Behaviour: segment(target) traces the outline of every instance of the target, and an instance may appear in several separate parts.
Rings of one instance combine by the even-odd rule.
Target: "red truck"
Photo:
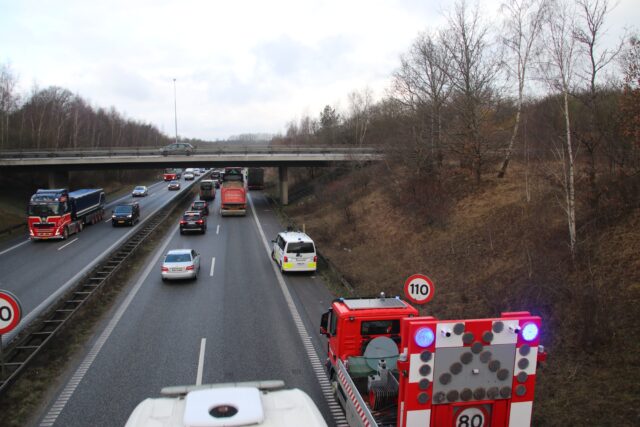
[[[223,176],[223,181],[221,187],[221,209],[220,211],[222,216],[233,215],[246,215],[247,195],[245,173],[244,169],[240,167],[227,167]]]
[[[179,178],[177,172],[173,169],[166,169],[163,175],[163,180],[166,181],[171,181],[175,180]]]
[[[27,221],[31,240],[51,239],[65,239],[70,235],[82,231],[84,225],[97,223],[104,218],[105,192],[101,189],[83,189],[70,192],[66,189],[40,189],[31,197],[28,207],[28,216]]]
[[[503,313],[500,318],[442,321],[430,316],[420,317],[417,310],[399,298],[336,299],[321,318],[320,333],[328,337],[327,368],[330,382],[350,426],[386,426],[411,427],[415,426],[498,427],[530,426],[531,420],[537,362],[546,358],[543,345],[539,345],[540,318],[525,312]]]

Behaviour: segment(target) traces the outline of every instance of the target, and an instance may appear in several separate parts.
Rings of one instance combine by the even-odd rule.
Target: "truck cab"
[[[401,345],[400,327],[402,318],[418,316],[418,311],[400,298],[387,298],[383,296],[379,298],[338,299],[333,302],[330,309],[321,318],[321,332],[329,339],[329,353],[332,358],[338,357],[343,360],[349,360],[363,356],[367,346],[373,339],[382,336],[387,337],[394,341],[399,349]]]

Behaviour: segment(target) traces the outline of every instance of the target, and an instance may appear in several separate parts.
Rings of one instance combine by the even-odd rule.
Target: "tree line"
[[[607,0],[507,0],[500,6],[502,26],[491,23],[478,4],[471,6],[464,0],[458,0],[446,16],[446,24],[441,28],[431,29],[419,35],[401,57],[387,93],[381,100],[374,102],[371,90],[367,88],[349,93],[346,111],[327,105],[317,117],[304,116],[287,124],[286,132],[275,139],[276,144],[342,144],[354,146],[373,145],[382,148],[394,173],[416,197],[422,193],[422,199],[437,201],[444,183],[454,175],[469,175],[478,186],[489,173],[504,178],[514,157],[530,164],[536,162],[558,190],[558,201],[566,216],[571,255],[577,252],[577,202],[583,200],[582,208],[592,214],[602,209],[602,197],[614,186],[620,186],[620,193],[633,194],[638,185],[640,164],[640,43],[637,35],[625,34],[615,44],[605,46],[603,41],[612,4]],[[625,202],[633,203],[633,197],[626,196]]]
[[[17,79],[8,64],[0,65],[0,150],[11,150],[83,148],[161,146],[171,142],[170,138],[161,133],[154,125],[126,118],[113,107],[107,109],[93,106],[80,96],[60,87],[54,86],[41,88],[35,85],[27,95],[21,95],[17,90]]]

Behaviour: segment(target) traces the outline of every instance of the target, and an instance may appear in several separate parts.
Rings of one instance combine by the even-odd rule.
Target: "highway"
[[[105,218],[102,223],[86,226],[82,232],[69,236],[68,240],[29,241],[27,236],[5,243],[0,249],[0,269],[3,273],[0,277],[0,288],[12,292],[20,301],[23,312],[23,318],[43,303],[50,295],[63,286],[100,255],[106,251],[120,239],[134,231],[147,216],[164,205],[179,193],[186,190],[188,184],[183,181],[181,191],[168,191],[166,183],[158,182],[149,186],[149,196],[133,198],[129,195],[108,202],[105,211]],[[111,210],[117,204],[135,201],[139,203],[141,211],[141,222],[133,227],[111,227]]]
[[[333,298],[319,278],[311,274],[283,275],[275,269],[266,245],[282,229],[262,193],[251,192],[252,207],[246,217],[219,217],[219,193],[210,214],[207,234],[180,235],[177,224],[120,296],[119,300],[105,318],[77,364],[70,367],[50,402],[45,403],[39,426],[122,426],[134,407],[147,397],[158,397],[160,389],[165,386],[254,380],[283,379],[288,387],[297,387],[308,393],[324,415],[329,425],[335,425],[331,410],[337,410],[326,401],[327,390],[321,388],[319,378],[324,375],[319,361],[324,360],[326,347],[318,332],[320,316]],[[161,257],[168,249],[193,248],[201,254],[201,272],[197,281],[162,283],[160,276]],[[295,322],[288,299],[295,306],[293,310],[300,320]]]

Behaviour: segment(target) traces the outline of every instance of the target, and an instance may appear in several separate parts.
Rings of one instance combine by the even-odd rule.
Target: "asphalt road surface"
[[[277,379],[284,380],[287,386],[304,389],[318,406],[330,426],[335,424],[329,405],[319,383],[318,364],[314,365],[311,359],[325,360],[326,345],[318,333],[320,316],[329,305],[332,297],[322,282],[313,274],[281,275],[274,267],[265,243],[283,229],[261,193],[251,192],[254,212],[249,211],[246,217],[219,217],[219,194],[210,213],[207,234],[180,235],[177,223],[149,261],[147,268],[141,270],[102,324],[92,342],[88,343],[81,363],[70,370],[40,418],[40,426],[122,426],[136,405],[147,397],[158,397],[160,389],[166,386],[226,382]],[[193,248],[201,254],[200,277],[194,281],[162,283],[160,275],[162,256],[168,249]],[[289,293],[303,326],[294,322],[285,294]],[[311,344],[305,346],[302,337],[307,334]]]

